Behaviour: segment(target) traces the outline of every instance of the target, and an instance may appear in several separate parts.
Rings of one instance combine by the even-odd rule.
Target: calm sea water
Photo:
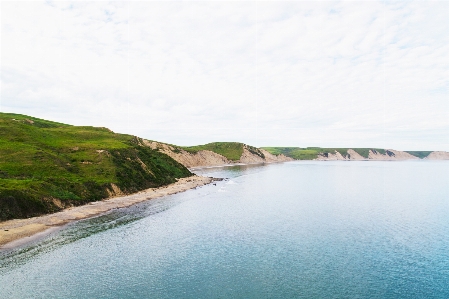
[[[0,298],[449,298],[449,162],[313,162],[309,161],[259,166],[240,166],[200,170],[200,174],[230,179],[212,185],[115,211],[103,216],[71,224],[39,241],[17,249],[0,253]]]

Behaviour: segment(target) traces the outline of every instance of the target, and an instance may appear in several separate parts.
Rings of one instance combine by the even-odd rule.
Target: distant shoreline
[[[135,204],[149,200],[186,191],[192,189],[209,184],[218,179],[196,175],[189,177],[180,179],[175,183],[157,188],[152,188],[129,195],[110,198],[100,201],[92,202],[88,204],[80,206],[68,208],[56,213],[25,219],[16,219],[0,222],[0,250],[5,249],[11,249],[27,243],[58,229],[63,226],[71,222],[96,216],[118,208],[128,207]]]
[[[292,160],[290,161],[283,161],[269,162],[265,162],[245,163],[240,163],[242,162],[224,164],[214,165],[207,165],[201,166],[189,167],[188,170],[192,172],[192,171],[204,169],[218,168],[225,167],[242,166],[246,166],[272,164],[289,162],[293,162],[297,160]]]

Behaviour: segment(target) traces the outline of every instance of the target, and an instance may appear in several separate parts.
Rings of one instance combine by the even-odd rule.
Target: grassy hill
[[[88,202],[107,198],[113,190],[113,183],[125,193],[130,193],[175,182],[177,178],[186,177],[192,175],[185,167],[166,155],[141,145],[141,140],[134,136],[115,133],[105,128],[72,126],[18,114],[0,113],[0,220],[29,217],[56,211],[68,206],[84,204]]]
[[[262,148],[273,154],[283,154],[294,159],[299,160],[311,160],[317,158],[319,153],[333,153],[336,151],[342,154],[343,156],[346,155],[349,148],[331,148],[309,147],[305,148],[293,147],[264,147]],[[351,148],[356,152],[362,156],[368,158],[370,148]],[[376,149],[375,150],[382,154],[385,154],[385,149]]]

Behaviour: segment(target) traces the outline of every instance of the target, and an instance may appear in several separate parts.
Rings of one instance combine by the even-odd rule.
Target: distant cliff
[[[346,154],[342,155],[341,153],[337,151],[331,152],[319,153],[316,160],[382,160],[386,161],[399,160],[415,160],[419,158],[410,154],[406,152],[399,151],[393,150],[384,150],[383,153],[373,149],[368,150],[368,157],[364,157],[352,149],[348,149]]]
[[[439,151],[433,151],[435,152],[431,152],[425,159],[434,160],[449,160],[449,152]]]
[[[144,144],[169,156],[180,163],[189,168],[211,166],[217,166],[242,163],[246,164],[261,163],[267,163],[292,161],[295,160],[282,154],[276,155],[272,154],[266,150],[250,146],[242,143],[230,142],[221,142],[211,143],[204,145],[189,147],[181,147],[153,141],[144,140]]]
[[[368,148],[326,148],[310,147],[306,148],[290,147],[264,147],[264,149],[274,154],[283,154],[296,160],[317,160],[321,161],[344,160],[382,160],[386,161],[403,160],[416,160],[420,159],[433,160],[449,160],[449,153],[442,151],[401,151],[390,149]]]

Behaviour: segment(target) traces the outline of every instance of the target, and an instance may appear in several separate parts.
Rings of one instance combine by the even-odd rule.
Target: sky
[[[294,2],[254,1],[186,1],[182,2],[118,1],[1,1],[1,75],[0,111],[18,113],[69,124],[107,127],[116,132],[179,145],[195,145],[218,141],[235,141],[257,146],[375,147],[402,150],[449,150],[449,1],[298,1]]]

